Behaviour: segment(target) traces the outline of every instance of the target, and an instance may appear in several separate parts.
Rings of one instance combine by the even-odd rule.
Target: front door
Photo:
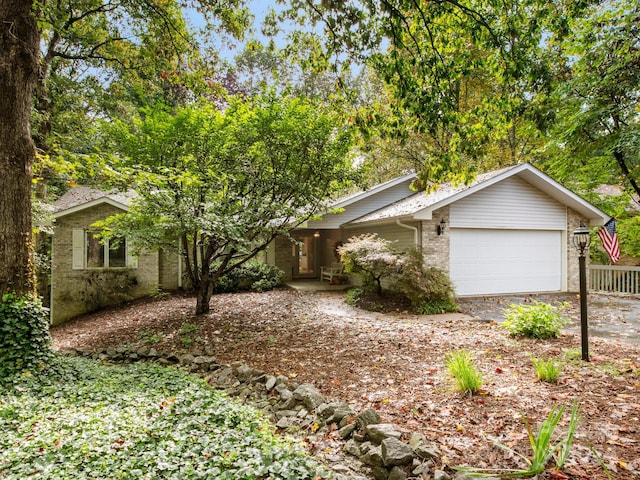
[[[294,263],[294,278],[318,278],[317,255],[317,239],[312,232],[308,234],[301,234],[294,237],[300,243],[296,244],[295,251],[297,259]]]

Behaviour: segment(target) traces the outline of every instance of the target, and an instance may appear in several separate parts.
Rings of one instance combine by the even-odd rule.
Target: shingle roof
[[[90,187],[84,186],[76,186],[68,191],[53,204],[54,214],[60,212],[76,207],[104,198],[126,206],[130,204],[131,199],[137,195],[133,192],[122,192],[114,191],[108,192]]]
[[[516,167],[508,167],[501,169],[477,175],[475,180],[471,183],[467,185],[460,185],[454,186],[448,183],[440,185],[435,191],[427,194],[423,191],[417,193],[383,208],[352,221],[351,223],[360,223],[383,220],[391,218],[397,218],[412,215],[421,210],[444,200],[458,193],[471,188],[477,185]]]

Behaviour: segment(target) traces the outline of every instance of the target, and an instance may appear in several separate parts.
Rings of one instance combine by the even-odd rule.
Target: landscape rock
[[[326,419],[325,423],[328,425],[334,424],[340,424],[346,417],[353,416],[354,412],[349,405],[343,402],[339,402],[339,403],[334,412],[330,417]]]
[[[298,412],[294,410],[280,410],[275,412],[275,414],[277,418],[288,417],[296,417],[296,416]]]
[[[239,380],[246,380],[250,378],[254,373],[253,369],[247,365],[246,364],[242,364],[238,366],[236,371],[236,375]]]
[[[291,417],[284,416],[276,424],[277,427],[281,429],[285,429],[289,427],[293,424],[293,421]]]
[[[293,409],[298,403],[298,401],[292,394],[289,398],[284,401],[281,405],[281,409]]]
[[[320,420],[328,425],[334,423],[339,424],[345,417],[355,414],[348,404],[344,402],[332,402],[330,403],[325,403],[319,406],[317,410],[317,415]]]
[[[407,474],[404,470],[396,466],[394,466],[389,472],[389,474],[387,480],[406,480],[408,475]]]
[[[306,383],[296,388],[293,393],[293,397],[297,400],[302,402],[308,410],[315,410],[319,406],[325,402],[324,398],[316,388],[312,384]]]
[[[436,446],[427,444],[422,444],[415,448],[414,451],[416,455],[424,459],[438,459],[440,456],[440,451]]]
[[[413,432],[410,438],[409,443],[409,444],[413,450],[414,450],[420,446],[426,444],[427,440],[424,434],[416,432]]]
[[[371,466],[383,466],[384,464],[382,456],[381,447],[377,446],[372,446],[366,452],[358,458],[361,462]]]
[[[193,359],[193,363],[197,365],[203,366],[207,366],[213,363],[216,363],[216,359],[213,357],[209,356],[205,356],[199,355],[201,356],[197,356]]]
[[[381,418],[377,411],[373,408],[369,408],[362,411],[356,416],[356,423],[359,429],[365,429],[367,425],[374,424],[380,424]]]
[[[265,385],[265,389],[268,391],[272,390],[275,386],[277,381],[275,376],[267,376],[266,379]]]
[[[367,436],[372,442],[376,444],[380,444],[384,439],[392,437],[398,439],[401,437],[402,433],[397,429],[396,425],[392,424],[371,424],[366,427]]]
[[[350,437],[356,428],[356,424],[352,423],[345,426],[339,429],[338,432],[341,438],[346,439]]]
[[[433,475],[433,479],[436,480],[451,480],[451,476],[449,474],[442,470],[436,470]]]
[[[351,455],[356,457],[360,457],[363,453],[360,448],[360,444],[354,440],[350,438],[345,444],[343,448],[343,451]]]
[[[185,354],[184,354],[179,357],[179,362],[184,365],[190,365],[194,363],[194,361],[195,357],[189,353]]]
[[[372,468],[372,474],[375,480],[388,480],[388,474],[389,472],[383,467],[382,467],[377,466]]]
[[[393,437],[389,437],[384,439],[381,444],[381,451],[384,464],[386,467],[395,466],[406,465],[411,463],[413,459],[413,452],[410,446]]]

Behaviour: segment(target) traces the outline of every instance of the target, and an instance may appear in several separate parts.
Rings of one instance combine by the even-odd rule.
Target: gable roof
[[[53,205],[54,210],[53,214],[54,218],[58,218],[67,215],[95,206],[103,204],[108,204],[128,212],[131,200],[137,196],[132,192],[121,192],[115,191],[107,192],[87,186],[77,186],[68,191],[56,201]]]
[[[343,208],[349,205],[365,199],[388,189],[404,183],[412,183],[418,176],[414,173],[410,173],[376,185],[369,189],[364,191],[360,191],[337,199],[333,202],[331,202],[331,208]]]
[[[588,219],[591,226],[602,225],[611,217],[605,213],[528,163],[524,163],[519,165],[477,175],[476,179],[471,184],[455,186],[448,184],[444,184],[431,193],[419,192],[405,199],[349,222],[355,224],[403,218],[417,220],[430,220],[434,211],[464,198],[508,178],[516,176],[520,178],[560,203],[571,208]]]

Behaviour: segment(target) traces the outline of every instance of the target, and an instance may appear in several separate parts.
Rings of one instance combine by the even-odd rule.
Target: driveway
[[[632,343],[640,344],[640,296],[620,296],[590,293],[588,297],[588,311],[589,335],[602,338],[617,339]],[[488,297],[463,297],[458,300],[462,312],[476,319],[487,321],[504,321],[504,311],[510,304],[531,303],[535,301],[548,303],[555,305],[565,302],[569,304],[564,314],[573,320],[565,330],[572,332],[579,332],[580,326],[580,319],[579,296],[575,294],[560,293],[556,294],[519,295]]]

